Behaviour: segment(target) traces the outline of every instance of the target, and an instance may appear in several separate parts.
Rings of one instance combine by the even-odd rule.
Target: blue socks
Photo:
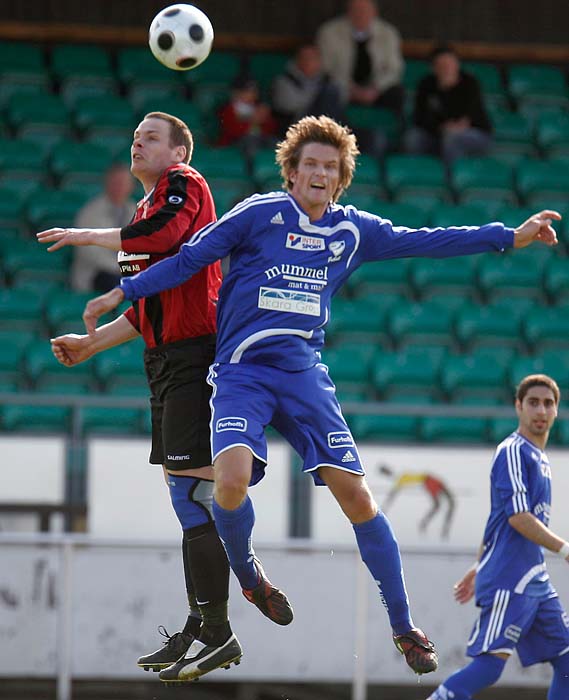
[[[475,694],[497,682],[504,668],[506,661],[493,654],[483,654],[474,658],[469,665],[451,675],[431,696],[431,700],[447,700],[451,698],[455,700],[470,700]],[[558,700],[554,695],[550,700]]]
[[[214,498],[213,503],[213,513],[218,534],[225,547],[231,567],[238,579],[242,588],[251,589],[257,586],[259,582],[257,570],[253,560],[254,552],[251,539],[253,527],[255,522],[255,516],[252,502],[247,495],[242,504],[236,510],[227,510],[218,505]]]
[[[569,652],[562,655],[551,661],[554,670],[554,674],[547,698],[547,700],[566,700],[569,696]]]
[[[398,545],[389,522],[383,512],[379,512],[374,519],[358,524],[352,524],[362,559],[368,568],[379,588],[381,600],[387,611],[394,634],[403,634],[414,627],[410,614],[409,605],[402,569],[401,559]]]

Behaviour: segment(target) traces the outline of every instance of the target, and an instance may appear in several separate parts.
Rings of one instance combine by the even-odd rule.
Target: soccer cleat
[[[177,685],[192,681],[196,681],[202,676],[218,668],[228,669],[232,663],[238,665],[242,656],[242,647],[233,633],[228,640],[221,646],[209,646],[197,639],[193,641],[186,653],[172,665],[162,670],[159,675],[160,680],[167,684]]]
[[[394,643],[397,648],[404,656],[409,667],[417,674],[422,674],[432,672],[436,670],[438,666],[438,656],[433,644],[420,629],[415,628],[403,634],[393,636]]]
[[[173,664],[185,654],[194,639],[192,635],[188,635],[178,631],[174,635],[170,636],[165,628],[161,625],[158,629],[159,633],[166,638],[163,647],[150,654],[140,657],[137,662],[138,666],[142,668],[146,671],[151,670],[157,672]]]
[[[255,557],[254,561],[260,580],[258,585],[252,589],[242,589],[243,594],[247,600],[257,606],[260,611],[271,620],[277,624],[282,625],[287,625],[291,623],[293,619],[293,610],[285,594],[280,590],[271,584],[266,575],[259,560]]]

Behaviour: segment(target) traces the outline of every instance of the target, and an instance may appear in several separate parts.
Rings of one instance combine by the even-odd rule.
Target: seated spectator
[[[416,91],[413,119],[414,126],[405,136],[405,149],[412,153],[432,153],[441,155],[447,163],[466,155],[486,155],[492,143],[492,127],[484,105],[480,87],[476,78],[461,70],[459,58],[452,48],[446,45],[436,47],[431,55],[432,72],[421,80]]]
[[[122,163],[115,163],[105,172],[103,193],[86,203],[78,212],[74,225],[78,228],[121,228],[129,223],[135,211],[136,203],[132,197],[135,183],[128,166]],[[117,252],[109,249],[92,246],[74,247],[71,274],[71,286],[77,291],[93,291],[104,293],[120,283],[120,272],[117,260]]]
[[[272,114],[270,106],[260,101],[258,85],[254,80],[246,77],[240,77],[233,83],[230,100],[221,107],[219,114],[220,122],[220,134],[218,142],[219,146],[238,145],[242,147],[247,155],[251,155],[260,147],[269,147],[273,145],[278,131],[278,123]]]
[[[323,69],[320,51],[315,44],[304,44],[298,48],[293,59],[288,64],[284,73],[276,77],[273,87],[273,108],[280,122],[281,130],[284,133],[289,125],[305,116],[323,114],[342,121],[343,111],[339,87],[329,77]]]
[[[401,52],[399,32],[392,26],[378,17],[379,13],[374,0],[348,0],[345,15],[330,20],[322,25],[317,34],[317,43],[320,49],[325,70],[340,85],[345,101],[355,104],[382,107],[393,111],[400,115],[403,107],[403,90],[401,83],[404,63]]]

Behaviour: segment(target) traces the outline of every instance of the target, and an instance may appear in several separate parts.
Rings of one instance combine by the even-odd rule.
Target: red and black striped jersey
[[[122,276],[131,276],[145,269],[156,262],[177,253],[181,244],[187,241],[198,230],[215,220],[215,207],[209,187],[203,176],[189,165],[177,164],[168,168],[162,173],[153,190],[139,202],[131,223],[121,229],[121,249],[118,259]],[[216,333],[216,306],[221,279],[221,267],[219,261],[203,269],[179,286],[133,303],[132,307],[125,312],[125,317],[142,335],[147,347],[151,347],[194,337]]]

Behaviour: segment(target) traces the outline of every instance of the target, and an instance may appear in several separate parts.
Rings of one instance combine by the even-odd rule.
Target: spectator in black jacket
[[[421,80],[416,91],[413,119],[414,126],[405,134],[405,148],[410,153],[439,153],[448,164],[459,157],[470,155],[485,155],[492,144],[492,127],[485,108],[479,84],[475,77],[461,70],[459,58],[451,47],[445,45],[436,47],[431,55],[432,72]]]

